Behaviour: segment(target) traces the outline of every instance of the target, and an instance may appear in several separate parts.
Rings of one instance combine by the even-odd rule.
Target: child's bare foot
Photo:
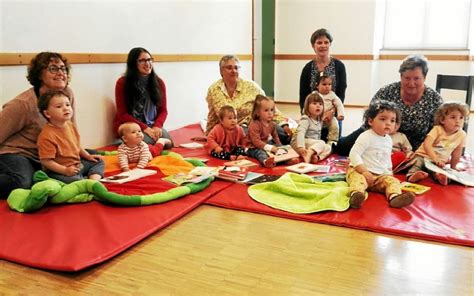
[[[317,154],[313,154],[311,157],[311,158],[310,162],[314,164],[318,163],[320,160],[318,155]]]
[[[231,161],[233,161],[237,159],[238,159],[235,155],[231,155],[230,158]]]
[[[363,192],[353,191],[350,195],[350,201],[349,199],[350,207],[352,208],[356,208],[356,209],[360,208],[363,203],[365,200],[365,195]]]
[[[270,157],[266,159],[265,159],[263,163],[265,168],[271,168],[275,166],[276,165],[274,157]]]
[[[428,177],[428,173],[427,173],[423,171],[418,171],[408,177],[408,182],[417,182],[424,179]]]
[[[248,159],[247,156],[243,155],[238,155],[236,159],[239,160],[244,159]]]
[[[289,160],[286,161],[285,164],[290,165],[292,165],[300,163],[300,159],[299,157],[297,158],[293,158]]]
[[[88,177],[88,178],[92,180],[97,180],[97,181],[103,178],[98,174],[93,174]]]
[[[393,196],[390,200],[389,203],[391,207],[397,208],[401,208],[409,205],[413,202],[415,198],[415,194],[411,192],[404,192],[404,193],[397,195]]]
[[[434,173],[434,175],[433,175],[436,181],[438,181],[441,185],[446,186],[448,185],[448,181],[449,181],[447,176],[443,174],[439,173]]]

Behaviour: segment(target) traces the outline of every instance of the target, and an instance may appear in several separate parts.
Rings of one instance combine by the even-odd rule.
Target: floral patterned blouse
[[[443,100],[439,93],[427,86],[425,86],[425,90],[420,100],[413,105],[409,106],[404,103],[401,97],[401,82],[396,82],[380,88],[372,99],[371,103],[374,103],[378,100],[384,100],[392,102],[399,106],[401,114],[401,125],[399,131],[405,134],[413,147],[413,150],[416,150],[424,140],[426,136],[433,126],[435,112],[443,102]]]

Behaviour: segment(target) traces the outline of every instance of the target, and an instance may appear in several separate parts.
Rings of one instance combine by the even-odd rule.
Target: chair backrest
[[[459,90],[466,91],[466,97],[465,102],[471,109],[472,95],[474,84],[474,76],[466,76],[446,75],[438,74],[436,84],[436,90],[439,94],[442,89],[446,89]]]

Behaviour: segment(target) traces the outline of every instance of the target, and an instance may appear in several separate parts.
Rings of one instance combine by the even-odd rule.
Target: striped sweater
[[[118,156],[119,164],[122,170],[129,169],[129,163],[137,163],[137,168],[145,168],[150,160],[153,158],[146,143],[142,141],[141,143],[134,147],[130,147],[123,143],[118,148]]]

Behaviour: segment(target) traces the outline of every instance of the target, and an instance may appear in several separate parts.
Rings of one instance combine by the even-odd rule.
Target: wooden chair
[[[474,85],[474,76],[466,76],[446,75],[438,74],[436,84],[436,90],[439,94],[442,89],[448,89],[465,91],[466,93],[465,103],[469,106],[469,111],[471,108],[472,96]],[[464,129],[467,133],[468,129],[468,125],[466,122]]]

